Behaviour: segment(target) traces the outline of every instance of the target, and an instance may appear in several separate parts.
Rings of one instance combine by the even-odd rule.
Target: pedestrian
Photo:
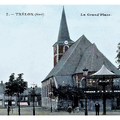
[[[69,104],[67,110],[69,114],[71,114],[72,108]]]
[[[10,106],[8,106],[8,116],[10,112]]]
[[[72,106],[73,113],[75,113],[75,106],[73,101]]]
[[[96,115],[99,115],[100,104],[97,102],[95,105]]]

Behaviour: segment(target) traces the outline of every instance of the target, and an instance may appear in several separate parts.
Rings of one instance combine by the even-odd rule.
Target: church
[[[74,41],[70,39],[69,31],[68,29],[66,17],[64,7],[63,8],[62,13],[59,30],[57,42],[53,45],[54,57],[54,67],[42,82],[42,107],[50,108],[50,107],[52,103],[53,108],[55,108],[57,107],[58,99],[56,98],[50,98],[49,95],[51,91],[51,84],[58,88],[59,85],[64,86],[68,84],[71,86],[77,85],[75,86],[80,87],[82,87],[83,69],[86,68],[88,69],[88,75],[90,75],[98,71],[102,66],[104,62],[104,64],[108,70],[116,74],[120,75],[120,71],[103,55],[104,54],[100,52],[95,44],[90,42],[86,37],[85,35],[82,35],[78,40],[74,42]],[[96,80],[88,79],[87,82],[87,86],[93,86],[97,85],[97,81]],[[116,98],[115,100],[120,106],[120,103],[116,101]]]

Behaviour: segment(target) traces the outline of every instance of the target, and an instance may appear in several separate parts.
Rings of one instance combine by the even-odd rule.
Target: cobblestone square
[[[40,116],[52,115],[52,116],[56,115],[60,115],[71,116],[69,115],[76,116],[80,116],[78,115],[82,116],[86,116],[84,114],[84,110],[82,110],[78,112],[75,111],[75,113],[72,112],[70,115],[67,111],[57,111],[57,112],[53,110],[51,113],[50,109],[44,109],[40,107],[36,107],[35,110],[35,115],[37,116],[41,115]],[[21,115],[21,116],[30,115],[28,116],[33,116],[33,108],[31,107],[21,107],[20,111]],[[111,116],[109,115],[115,116],[113,115],[118,116],[120,115],[120,110],[115,110],[113,111],[106,111],[106,117],[107,116]],[[11,116],[19,116],[18,113],[18,108],[13,108],[13,111],[11,108],[10,115]],[[3,115],[7,116],[7,108],[3,108],[3,110],[1,107],[0,112],[1,117],[2,115],[5,116]],[[95,113],[95,111],[88,111],[88,116],[96,116]],[[104,113],[101,111],[100,112],[100,116],[105,116],[105,115],[101,115]]]

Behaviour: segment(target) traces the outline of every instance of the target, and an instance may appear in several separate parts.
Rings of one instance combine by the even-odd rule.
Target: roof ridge
[[[77,48],[82,52],[86,47],[87,44],[87,48],[89,45],[90,44],[92,43],[88,40],[85,38],[83,37],[85,36],[81,36],[67,51],[65,53],[57,64],[50,72],[44,80],[47,79],[52,76],[59,75],[62,69],[66,64],[69,59],[70,59],[71,55],[73,55],[74,52]],[[82,47],[81,44],[84,45],[84,41],[85,43],[86,43],[85,47]],[[74,69],[74,71],[70,74],[73,74],[76,68],[75,69],[76,65],[75,64]],[[81,56],[79,54],[78,59],[79,60]],[[86,40],[88,41],[86,42],[85,42]],[[78,60],[77,63],[79,63]]]
[[[82,38],[84,38],[87,40],[91,43],[86,37],[84,34],[78,40],[81,39],[82,40]],[[86,49],[83,51],[83,54],[84,54],[85,51],[91,46],[92,44],[90,46],[86,47]],[[78,66],[76,68],[74,72],[75,75],[76,71],[77,70]],[[79,63],[80,63],[81,59],[79,59]],[[83,55],[82,55],[83,56]],[[82,58],[82,57],[81,58]]]
[[[91,46],[92,48],[92,53],[91,51],[92,55],[91,53],[92,57],[91,64],[91,69],[93,69],[93,66],[92,66],[94,62],[94,58],[95,54],[94,55],[95,51],[95,46],[97,49],[97,47],[94,42]]]
[[[61,68],[58,72],[59,73],[62,68],[68,60],[69,59],[71,55],[78,46],[81,41],[85,39],[91,43],[85,36],[86,35],[82,35],[71,47],[76,44],[76,45],[72,51],[72,53],[70,53],[69,57],[67,59],[64,63]],[[84,51],[89,47],[89,45],[87,48],[86,47]],[[76,67],[74,71],[76,71],[77,67]],[[80,61],[82,59],[79,59],[79,63]],[[91,46],[91,45],[90,44],[90,46]],[[83,51],[82,50],[82,52],[83,52]],[[65,54],[66,54],[66,53],[65,52]]]
[[[111,63],[109,59],[107,59],[107,57],[101,52],[100,51],[94,43],[88,47],[84,52],[80,62],[75,72],[76,73],[82,73],[82,69],[83,69],[85,65],[89,70],[89,72],[93,72],[97,71],[100,67],[101,63],[102,65],[104,61],[106,65],[107,68],[108,66],[108,69],[115,72],[116,73],[120,74],[120,70],[119,72],[114,65],[114,64]]]
[[[82,40],[78,40],[73,44],[77,43],[76,44],[74,48],[67,59],[66,60],[59,71],[58,70],[58,74],[59,72],[65,64],[70,57],[73,52],[77,47],[79,44],[78,43]]]
[[[81,54],[82,55],[84,50],[91,45],[91,43],[86,37],[82,35],[70,48],[66,51],[60,60],[56,65],[50,72],[44,80],[45,80],[52,76],[62,75],[66,74],[68,75],[72,75],[74,74],[77,67],[81,58]]]
[[[97,49],[98,50],[97,46],[95,45],[95,43],[92,44],[89,46],[83,51],[83,56],[82,56],[78,66],[77,67],[75,73],[78,73],[79,66],[81,65],[81,62],[83,62],[83,57],[86,60],[84,61],[84,65],[82,64],[84,67],[87,67],[86,62],[85,61],[89,61],[90,63],[89,69],[93,69],[94,67],[92,66],[94,62],[94,53],[95,53],[95,51]],[[85,57],[86,52],[89,52],[89,54],[88,57]],[[91,49],[91,48],[93,48]],[[96,49],[95,48],[96,48]],[[84,57],[85,57],[85,58]],[[90,60],[89,59],[90,59]]]

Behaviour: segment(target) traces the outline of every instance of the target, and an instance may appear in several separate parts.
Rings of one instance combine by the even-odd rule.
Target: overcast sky
[[[24,73],[23,79],[28,82],[29,87],[34,83],[41,87],[41,81],[46,77],[53,67],[53,45],[57,40],[63,5],[0,5],[0,59],[0,81],[2,80],[4,82],[8,81],[9,77],[11,73],[15,73],[15,78],[20,73]],[[99,50],[116,66],[115,59],[116,55],[117,45],[120,41],[120,5],[104,5],[100,6],[94,5],[64,5],[66,16],[68,26],[69,30],[70,38],[74,41],[78,40],[83,34],[93,43],[95,43]],[[36,13],[42,15],[32,16],[19,16],[18,13],[31,13],[35,15]],[[98,13],[110,14],[110,16],[87,16],[88,12],[90,14],[100,14]],[[87,15],[85,16],[81,16],[81,13]]]

